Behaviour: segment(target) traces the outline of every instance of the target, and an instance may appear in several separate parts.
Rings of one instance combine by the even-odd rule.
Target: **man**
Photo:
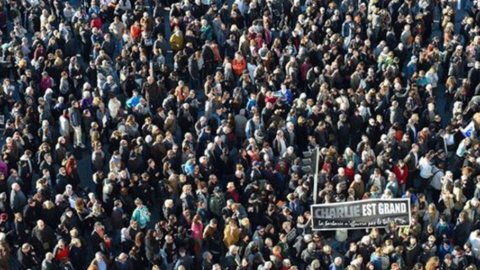
[[[419,152],[419,146],[416,144],[412,144],[412,146],[411,150],[408,155],[404,158],[404,161],[407,167],[408,171],[408,179],[407,184],[411,185],[415,179],[418,175],[418,169],[420,157]]]
[[[14,213],[21,212],[22,212],[24,207],[27,203],[27,198],[23,191],[21,189],[20,185],[17,183],[13,183],[11,187],[12,189],[11,193],[10,194],[10,206],[12,210]]]
[[[183,265],[184,269],[194,269],[194,262],[192,256],[190,256],[186,254],[186,250],[184,247],[180,247],[179,250],[179,259],[178,257],[176,264],[175,262],[174,270],[180,269]]]
[[[236,114],[234,118],[235,126],[235,133],[239,142],[243,142],[246,137],[246,133],[245,130],[248,120],[246,116],[245,117],[246,113],[245,109],[240,109],[239,114]]]
[[[208,251],[207,251],[203,253],[202,258],[203,258],[202,263],[202,270],[207,270],[212,269],[213,265],[213,258],[212,254]]]
[[[307,247],[301,254],[301,259],[305,265],[308,265],[312,263],[315,259],[316,258],[318,258],[318,253],[316,250],[316,244],[312,242],[310,243],[309,243]]]
[[[74,131],[74,147],[77,148],[79,147],[83,149],[85,146],[82,141],[82,116],[79,107],[79,102],[77,101],[73,101],[72,103],[72,107],[69,109],[70,123]]]
[[[107,75],[106,81],[102,86],[101,92],[102,94],[102,98],[105,102],[109,96],[109,94],[118,95],[120,94],[120,90],[118,85],[115,82],[113,78],[113,76],[109,75],[108,77]]]
[[[213,257],[215,261],[219,260],[222,254],[222,249],[224,246],[222,242],[222,233],[218,227],[218,222],[214,217],[205,228],[203,233],[203,237],[205,245],[210,253]]]
[[[421,247],[418,243],[416,238],[414,236],[410,236],[409,244],[406,248],[405,258],[405,262],[406,264],[409,268],[413,266],[418,259],[422,252]]]
[[[23,180],[20,178],[18,173],[16,169],[11,169],[10,171],[10,175],[7,179],[7,189],[8,187],[7,193],[8,195],[11,191],[11,188],[14,183],[17,183],[22,187],[24,184]],[[2,175],[2,172],[0,172],[0,175]]]
[[[142,89],[142,93],[145,97],[145,98],[148,102],[152,111],[156,111],[160,106],[162,104],[163,100],[165,97],[165,93],[162,93],[160,88],[155,80],[154,76],[149,76],[148,75],[147,80],[144,84]]]
[[[250,138],[254,137],[255,131],[258,130],[262,130],[263,132],[263,124],[261,123],[261,119],[259,114],[257,112],[253,117],[252,119],[248,120],[245,129],[246,137],[249,138]]]
[[[25,185],[24,184],[23,189],[28,195],[29,191],[30,193],[33,174],[33,169],[34,171],[32,157],[33,154],[31,150],[26,150],[22,156],[20,157],[19,166],[19,174],[20,178],[24,181]]]
[[[134,269],[132,264],[127,254],[122,252],[119,256],[115,258],[115,269],[122,270],[132,270]]]
[[[56,238],[53,230],[40,219],[40,220],[37,221],[37,225],[33,228],[32,233],[32,237],[37,250],[39,251],[40,255],[43,254],[48,251],[52,250],[55,244]]]
[[[280,97],[281,101],[282,101],[290,105],[292,104],[293,100],[293,95],[290,89],[287,88],[286,84],[282,83],[281,86],[281,87],[277,92],[276,94]]]
[[[118,44],[114,42],[116,41],[113,41],[110,34],[108,33],[109,34],[105,34],[104,38],[105,38],[102,44],[102,50],[111,58],[113,58],[116,50],[116,45]]]
[[[343,261],[341,257],[337,257],[333,260],[335,261],[329,266],[329,270],[342,270],[344,269],[343,265]]]
[[[198,90],[201,83],[200,72],[199,59],[201,59],[201,51],[197,51],[189,57],[188,62],[188,70],[190,77],[190,87],[193,89]]]
[[[47,270],[56,269],[54,260],[54,256],[53,253],[49,252],[45,255],[45,259],[42,262],[42,270]]]
[[[59,170],[58,174],[56,176],[56,180],[55,189],[57,194],[63,194],[68,183],[69,182],[68,177],[66,173],[65,167],[60,167]]]
[[[273,141],[273,151],[275,155],[275,156],[280,157],[284,155],[287,149],[287,142],[285,139],[284,134],[282,130],[278,130],[275,138]]]
[[[367,185],[367,190],[369,190],[374,186],[376,187],[379,193],[383,193],[384,190],[386,185],[385,178],[386,177],[382,176],[380,169],[376,168],[370,178]]]
[[[35,266],[39,264],[39,260],[34,250],[32,245],[26,243],[21,246],[17,253],[17,258],[19,263],[23,270],[24,269],[31,269]]]
[[[142,96],[139,95],[138,91],[134,90],[132,93],[132,96],[126,101],[126,105],[127,109],[132,110],[139,104],[140,104],[140,100],[142,99]]]
[[[471,248],[473,252],[473,254],[477,261],[480,259],[480,230],[476,230],[471,233],[470,234],[468,241],[471,245]]]
[[[229,250],[226,255],[222,258],[221,263],[221,265],[224,267],[221,269],[231,270],[236,269],[238,265],[238,262],[236,261],[236,257],[238,253],[239,247],[234,245],[230,245],[232,246],[229,246]]]
[[[193,132],[194,130],[195,121],[194,117],[191,113],[191,111],[190,104],[186,103],[185,103],[179,108],[177,117],[178,121],[178,124],[183,134],[187,133],[188,132]]]
[[[95,270],[96,269],[103,270],[107,270],[108,268],[108,264],[107,260],[103,254],[104,253],[98,252],[97,253],[96,251],[94,261],[93,259],[92,264],[96,266]]]

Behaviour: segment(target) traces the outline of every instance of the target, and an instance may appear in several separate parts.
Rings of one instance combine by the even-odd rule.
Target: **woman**
[[[93,145],[94,150],[91,157],[93,170],[94,171],[98,172],[99,171],[103,171],[103,169],[105,162],[105,154],[103,151],[102,146],[100,142],[98,142]]]
[[[43,202],[42,207],[41,213],[42,217],[45,221],[46,224],[53,228],[57,227],[58,225],[59,219],[60,217],[57,206],[51,201],[47,200]],[[48,186],[46,182],[45,183],[46,189],[48,189]]]
[[[185,45],[184,42],[184,37],[182,32],[178,26],[177,25],[174,29],[173,33],[170,38],[169,41],[171,47],[174,52],[177,52],[183,49]]]
[[[399,189],[402,195],[405,193],[406,189],[407,182],[408,176],[408,169],[406,166],[405,162],[401,159],[400,159],[397,164],[393,167],[393,172],[397,178]]]
[[[77,169],[77,162],[74,155],[72,154],[70,154],[67,159],[64,166],[66,171],[67,176],[70,178],[73,188],[76,189],[76,188],[80,181]]]
[[[187,209],[194,210],[195,208],[195,199],[192,192],[192,186],[189,184],[185,184],[182,188],[182,194],[180,195],[180,199],[182,203],[182,207],[183,209]],[[181,178],[180,181],[182,184],[182,179],[183,179],[187,180],[185,178]]]
[[[240,234],[241,232],[235,219],[230,219],[225,227],[224,232],[224,237],[223,241],[227,248],[238,243],[240,239]]]
[[[85,202],[80,198],[76,198],[74,204],[74,208],[77,215],[78,219],[83,226],[83,223],[86,219],[89,214],[89,210],[85,207]],[[70,189],[68,187],[66,192]]]
[[[447,112],[450,111],[450,108],[453,103],[454,97],[457,90],[457,82],[454,76],[449,76],[445,84],[445,106],[444,110]]]
[[[192,237],[194,241],[194,251],[196,255],[196,256],[200,255],[202,246],[203,236],[203,232],[204,226],[202,222],[201,216],[197,214],[193,218],[191,227],[192,233]]]
[[[435,256],[436,257],[431,257],[427,262],[425,266],[425,270],[434,270],[439,269],[440,265],[440,261],[439,257]]]
[[[94,227],[92,226],[98,222],[103,223],[104,223],[105,219],[106,219],[106,215],[103,208],[99,202],[95,202],[91,208],[90,213],[86,218],[87,221],[88,219],[88,224],[90,224],[90,227]]]
[[[130,138],[136,138],[139,134],[139,125],[135,120],[135,119],[133,115],[128,115],[128,116],[125,122],[125,131]]]
[[[147,225],[150,220],[150,216],[151,216],[150,212],[147,207],[143,205],[143,203],[141,199],[137,198],[136,200],[135,198],[135,203],[136,207],[132,215],[132,220],[136,221],[141,229],[145,229]]]
[[[434,228],[438,224],[439,218],[439,212],[437,209],[435,204],[434,203],[430,203],[426,212],[423,218],[424,224],[432,224]]]
[[[53,251],[55,258],[60,264],[67,264],[70,260],[70,248],[65,242],[63,239],[60,239],[55,247]]]

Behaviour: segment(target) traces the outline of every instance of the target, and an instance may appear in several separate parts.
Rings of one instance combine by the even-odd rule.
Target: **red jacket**
[[[49,76],[45,77],[42,77],[40,84],[40,87],[43,93],[44,92],[49,88],[52,88],[54,84],[53,83],[53,79]]]
[[[237,203],[240,202],[240,197],[238,193],[234,190],[235,191],[228,191],[227,193],[233,200],[233,201]]]
[[[232,63],[232,67],[234,72],[236,76],[240,76],[246,68],[247,65],[245,60],[242,56],[242,59],[238,60],[237,59],[233,59]]]
[[[403,169],[403,173],[401,170],[398,166],[399,165],[395,165],[393,169],[393,171],[397,178],[398,184],[405,184],[407,183],[408,173],[408,169],[406,165],[404,165]]]
[[[346,167],[344,168],[345,174],[345,175],[348,179],[350,184],[354,179],[355,172],[353,168]]]
[[[64,262],[69,261],[69,250],[68,246],[61,249],[59,249],[56,251],[55,258],[57,261]]]
[[[97,17],[97,18],[92,19],[90,23],[91,27],[94,28],[101,29],[102,27],[102,21],[101,19]]]

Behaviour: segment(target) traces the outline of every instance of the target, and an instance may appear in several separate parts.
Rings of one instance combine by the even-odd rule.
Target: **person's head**
[[[17,183],[13,183],[11,187],[12,189],[13,190],[17,192],[19,192],[21,189],[20,185]]]
[[[205,260],[210,262],[211,260],[212,262],[213,257],[212,253],[208,252],[210,251],[206,251],[202,254],[202,258]]]
[[[21,251],[26,254],[33,250],[33,247],[28,243],[24,243],[21,247]]]
[[[99,262],[103,262],[105,260],[104,258],[104,254],[103,256],[102,252],[99,252],[95,253],[95,260]]]
[[[45,229],[45,225],[44,221],[40,219],[40,220],[37,221],[37,227],[40,231],[41,230]]]
[[[128,255],[126,253],[122,252],[123,253],[120,253],[118,257],[118,261],[122,262],[123,263],[127,261],[128,259]]]

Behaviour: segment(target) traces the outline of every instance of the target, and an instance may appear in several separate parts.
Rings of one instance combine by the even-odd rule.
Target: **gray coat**
[[[14,213],[18,212],[22,212],[24,207],[27,203],[27,198],[21,189],[19,192],[12,190],[10,196],[10,206],[12,210]]]

